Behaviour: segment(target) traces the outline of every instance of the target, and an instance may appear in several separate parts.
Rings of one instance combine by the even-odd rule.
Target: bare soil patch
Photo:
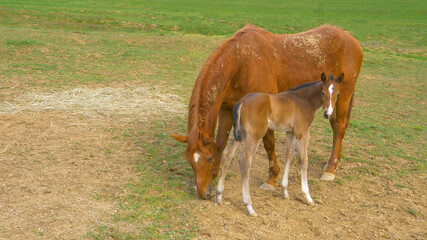
[[[80,115],[72,115],[62,112],[43,111],[45,112],[27,112],[20,114],[0,114],[0,197],[0,238],[23,239],[52,239],[56,238],[73,239],[79,239],[88,231],[117,210],[117,206],[111,201],[105,200],[123,193],[125,184],[135,179],[136,175],[132,170],[135,151],[132,144],[115,137],[114,129],[119,127],[115,122],[105,118],[86,118]]]
[[[220,205],[214,204],[214,200],[206,201],[196,201],[193,212],[199,218],[201,234],[197,239],[374,239],[426,239],[427,233],[425,217],[427,204],[425,198],[427,192],[425,187],[426,181],[425,176],[408,175],[397,184],[383,177],[368,175],[355,175],[355,166],[361,163],[342,162],[338,170],[336,179],[332,182],[326,182],[319,180],[324,162],[316,158],[320,156],[329,156],[326,150],[311,143],[308,151],[315,149],[318,154],[308,153],[314,162],[309,164],[309,182],[310,192],[316,203],[314,207],[304,203],[305,198],[301,191],[299,167],[298,161],[294,160],[290,174],[289,199],[285,200],[280,197],[280,187],[273,191],[268,191],[257,188],[267,179],[268,160],[264,149],[260,146],[257,153],[254,157],[250,174],[250,187],[253,206],[259,217],[248,217],[242,202],[241,183],[238,162],[236,158],[240,151],[238,150],[229,171],[229,175],[226,180],[223,198],[224,203]],[[279,136],[277,148],[282,168],[285,147],[284,136]],[[278,185],[282,177],[282,170],[278,179]],[[384,174],[391,169],[384,168]],[[351,176],[356,176],[352,181]]]

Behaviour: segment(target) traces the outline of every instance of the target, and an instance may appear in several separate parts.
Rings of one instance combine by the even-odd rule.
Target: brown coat
[[[349,119],[355,84],[361,68],[363,53],[358,41],[347,32],[332,26],[324,25],[309,31],[296,34],[289,34],[277,35],[252,25],[248,25],[237,32],[212,52],[204,64],[195,83],[190,101],[187,128],[189,136],[170,135],[181,142],[187,142],[185,156],[192,166],[196,176],[197,190],[200,197],[205,198],[209,197],[209,183],[217,176],[221,159],[221,154],[225,147],[232,124],[232,110],[235,103],[248,93],[255,92],[279,93],[302,83],[316,81],[322,72],[337,75],[343,72],[345,76],[341,89],[341,95],[337,103],[337,114],[331,120],[334,133],[334,144],[332,154],[325,171],[332,174],[341,155],[341,145]],[[269,130],[264,138],[264,145],[269,156],[270,166],[270,176],[267,182],[274,186],[279,169],[274,151],[274,132]],[[219,118],[216,144],[213,140],[217,123]],[[200,156],[195,164],[194,153]]]

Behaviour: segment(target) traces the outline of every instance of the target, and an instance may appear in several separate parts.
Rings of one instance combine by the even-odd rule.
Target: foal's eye
[[[324,92],[322,90],[321,95],[324,96]]]
[[[212,159],[212,158],[213,157],[208,158],[207,162],[208,161],[209,163]]]

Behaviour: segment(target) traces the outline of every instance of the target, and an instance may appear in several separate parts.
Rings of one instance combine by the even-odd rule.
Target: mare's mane
[[[235,41],[235,37],[232,37],[221,44],[218,48],[213,51],[203,65],[199,74],[195,82],[191,97],[190,99],[188,117],[188,123],[187,127],[188,131],[187,146],[197,147],[197,141],[200,135],[200,126],[205,120],[206,122],[205,116],[201,116],[200,111],[200,105],[204,103],[206,99],[202,99],[203,94],[204,95],[208,93],[202,91],[208,89],[204,86],[211,84],[210,81],[216,81],[216,79],[212,79],[210,75],[212,75],[215,67],[218,63],[218,59],[222,57],[227,49],[226,47],[230,46],[230,42]]]

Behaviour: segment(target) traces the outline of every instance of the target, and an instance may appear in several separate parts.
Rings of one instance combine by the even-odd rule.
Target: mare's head
[[[176,135],[172,134],[170,135],[178,141],[184,143],[188,143],[184,154],[187,160],[191,165],[195,174],[196,182],[196,189],[198,196],[202,199],[209,199],[211,195],[211,183],[213,179],[213,163],[217,156],[217,147],[213,139],[205,135],[206,134],[199,133],[198,138],[194,138],[192,142],[187,136]]]
[[[327,77],[323,72],[321,75],[321,80],[323,83],[322,92],[321,92],[323,99],[323,103],[322,107],[324,111],[324,118],[329,119],[331,119],[334,114],[337,99],[338,99],[340,92],[340,83],[343,81],[344,77],[344,73],[341,74],[341,75],[334,79],[334,78],[333,74]]]

